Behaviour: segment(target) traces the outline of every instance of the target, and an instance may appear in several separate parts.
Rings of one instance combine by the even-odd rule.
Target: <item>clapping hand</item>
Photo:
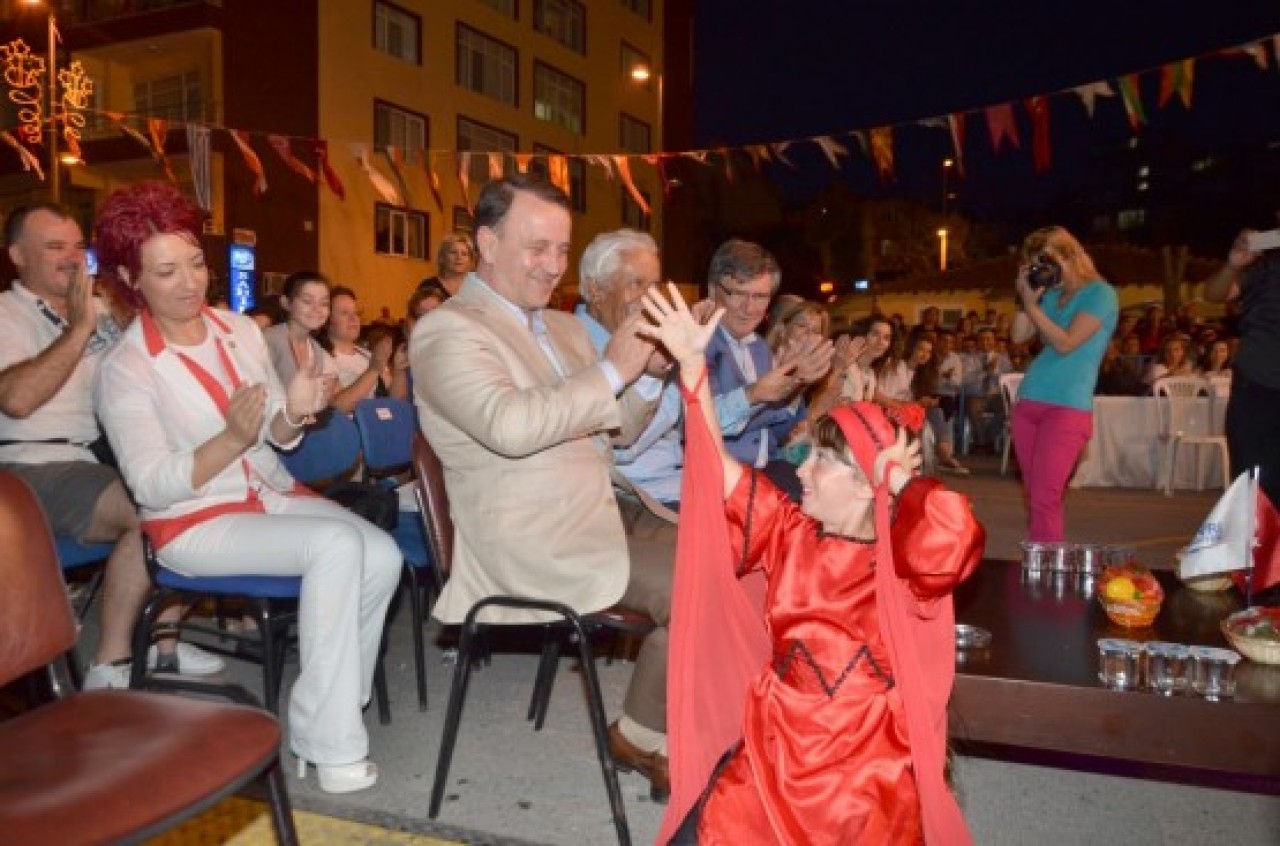
[[[663,345],[669,355],[679,363],[697,360],[703,356],[712,336],[724,313],[723,309],[715,309],[701,322],[686,304],[674,284],[668,283],[668,299],[655,287],[645,292],[642,309],[649,323],[642,323],[638,329],[639,333]],[[703,312],[705,308],[698,304],[695,308]]]
[[[336,377],[332,374],[312,375],[298,371],[292,378],[286,390],[286,416],[291,420],[305,422],[327,407],[332,390],[336,382]]]
[[[779,368],[793,367],[793,374],[799,385],[807,385],[818,381],[825,377],[831,368],[834,354],[834,346],[831,341],[821,336],[812,335],[787,344],[780,353],[777,364]]]
[[[866,348],[866,338],[861,336],[856,337],[848,335],[843,335],[835,342],[832,366],[837,372],[842,373],[848,369],[852,364],[856,362]]]
[[[893,492],[897,493],[906,482],[922,466],[921,447],[919,439],[908,440],[907,429],[900,427],[895,443],[881,450],[877,455],[873,470],[876,485],[887,484]],[[892,469],[895,464],[899,473],[893,473]]]
[[[260,384],[243,385],[236,389],[229,399],[225,417],[226,423],[226,431],[244,451],[258,442],[265,416],[266,402],[266,387]]]

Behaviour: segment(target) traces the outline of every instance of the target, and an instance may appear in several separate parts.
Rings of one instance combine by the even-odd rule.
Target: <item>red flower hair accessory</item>
[[[911,403],[896,407],[885,407],[885,415],[893,423],[908,430],[911,435],[918,436],[925,422],[925,410],[918,404]]]

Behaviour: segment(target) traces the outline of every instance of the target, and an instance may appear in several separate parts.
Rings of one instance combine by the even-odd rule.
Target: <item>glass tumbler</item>
[[[1146,683],[1148,688],[1157,693],[1167,696],[1184,689],[1186,685],[1186,667],[1190,652],[1188,647],[1182,644],[1154,641],[1144,644],[1144,651],[1146,658]]]
[[[1235,688],[1234,669],[1241,656],[1232,650],[1200,646],[1192,646],[1190,650],[1191,664],[1191,684],[1194,691],[1208,700],[1213,701],[1233,696]]]
[[[1143,647],[1138,642],[1126,639],[1104,638],[1097,641],[1100,662],[1099,679],[1105,686],[1115,690],[1135,690],[1140,683],[1140,659]]]

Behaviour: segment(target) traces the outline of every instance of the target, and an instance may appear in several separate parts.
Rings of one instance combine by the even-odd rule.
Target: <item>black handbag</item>
[[[324,495],[377,526],[387,531],[392,531],[397,527],[399,508],[399,497],[395,489],[371,482],[341,481],[330,486],[324,490]]]

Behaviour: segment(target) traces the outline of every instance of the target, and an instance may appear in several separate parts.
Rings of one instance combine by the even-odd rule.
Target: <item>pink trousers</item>
[[[1072,472],[1079,457],[1093,432],[1093,417],[1091,412],[1032,400],[1019,400],[1014,407],[1011,424],[1014,448],[1021,472],[1028,508],[1028,541],[1059,542],[1065,539],[1064,495]]]

